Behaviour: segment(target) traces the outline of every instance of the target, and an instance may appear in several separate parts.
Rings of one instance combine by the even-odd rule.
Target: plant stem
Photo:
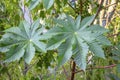
[[[100,4],[99,5],[98,9],[94,18],[91,24],[93,24],[93,23],[100,12],[101,11],[104,0],[101,0]]]
[[[28,66],[26,62],[24,62],[24,66],[23,75],[25,76],[28,70]]]
[[[109,35],[106,37],[112,37],[120,35],[120,32],[119,32],[116,34]]]
[[[73,63],[71,75],[71,80],[74,80],[75,72],[76,63],[73,61]]]
[[[66,76],[67,80],[70,80],[66,70],[64,66],[62,66],[64,72]]]
[[[90,68],[85,69],[87,70],[96,69],[106,69],[116,67],[117,64],[111,64],[113,65],[103,66],[98,66]],[[78,71],[74,72],[77,73],[84,71],[82,70],[80,70]]]
[[[71,6],[71,5],[68,1],[67,3],[75,12],[75,8]]]
[[[9,79],[10,80],[12,80],[11,76],[8,70],[6,73],[8,75]]]
[[[83,4],[82,0],[80,0],[80,4],[79,2],[80,6],[80,13],[78,14],[82,15],[82,12]]]

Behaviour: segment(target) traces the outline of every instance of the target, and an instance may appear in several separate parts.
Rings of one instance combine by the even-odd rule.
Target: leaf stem
[[[23,74],[25,76],[28,70],[28,65],[25,61],[24,63],[24,67]]]
[[[73,63],[71,75],[71,80],[74,80],[75,74],[75,70],[76,64],[73,60]]]

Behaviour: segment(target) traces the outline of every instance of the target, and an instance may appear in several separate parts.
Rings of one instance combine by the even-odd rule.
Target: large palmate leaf
[[[63,20],[58,19],[54,19],[54,23],[56,23],[56,26],[51,29],[45,34],[43,35],[49,36],[47,35],[51,36],[47,38],[50,38],[47,45],[47,49],[51,50],[54,49],[58,48],[58,65],[62,65],[66,62],[73,56],[74,60],[79,67],[84,70],[85,70],[86,66],[86,57],[89,50],[95,54],[95,56],[101,57],[105,59],[104,52],[101,47],[103,44],[108,45],[110,45],[110,43],[108,39],[102,34],[108,31],[104,28],[98,25],[90,25],[92,21],[94,18],[94,16],[87,17],[85,18],[81,21],[81,17],[79,16],[78,16],[75,21],[72,17],[68,16],[67,17],[67,18]],[[103,39],[104,39],[104,41],[100,41]],[[94,45],[93,43],[94,41]],[[95,47],[96,46],[98,47]]]
[[[6,30],[5,31],[6,34],[2,36],[2,39],[0,41],[1,45],[0,43],[0,51],[3,52],[7,52],[6,56],[7,55],[8,56],[6,60],[5,61],[5,62],[9,62],[13,61],[18,60],[22,57],[24,57],[26,63],[30,63],[35,54],[35,50],[37,50],[45,52],[45,45],[44,43],[40,41],[40,37],[43,29],[41,25],[40,27],[39,20],[37,20],[31,24],[29,24],[29,23],[25,21],[21,22],[19,26],[17,27],[13,27]]]

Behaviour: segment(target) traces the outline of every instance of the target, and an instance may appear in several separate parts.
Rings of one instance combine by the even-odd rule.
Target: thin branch
[[[25,68],[24,66],[23,74],[25,75],[29,69],[30,69],[37,63],[38,63],[39,60],[36,61],[32,64],[29,66],[25,63]]]
[[[6,73],[9,79],[10,80],[12,80],[11,73],[10,74],[9,70],[7,70]],[[7,67],[6,64],[1,62],[1,63],[3,66],[4,67],[8,68]]]
[[[73,7],[72,6],[69,2],[66,3],[76,12],[75,8]]]
[[[90,58],[87,63],[88,64],[91,62],[92,58]]]
[[[75,13],[79,14],[80,13],[76,11],[76,8],[72,7],[72,5],[68,2],[66,3],[73,9]]]
[[[70,70],[72,70],[71,63],[72,65],[72,60],[70,60]]]
[[[80,0],[80,13],[82,16],[82,12],[83,4],[82,0]]]
[[[24,60],[24,66],[23,75],[25,76],[28,70],[28,65]]]
[[[10,80],[12,80],[10,73],[7,71],[6,74],[8,75],[9,79]]]
[[[117,64],[111,64],[113,65],[105,66],[99,66],[88,68],[85,70],[97,69],[106,69],[116,67]],[[80,71],[76,71],[75,73],[83,72],[83,70],[78,70]]]
[[[94,18],[91,24],[93,24],[93,23],[100,12],[101,11],[104,0],[101,0],[100,4],[99,5],[98,9]]]
[[[111,19],[113,16],[116,9],[117,3],[118,5],[119,0],[116,0],[116,4],[108,9],[108,13],[106,19],[106,26],[108,26],[111,21]]]
[[[41,74],[39,75],[40,79],[41,80],[43,80],[43,78]]]
[[[66,70],[64,66],[62,66],[64,72],[67,78],[67,80],[70,80]]]
[[[108,37],[111,37],[120,35],[120,31],[119,33],[111,35],[106,36]]]
[[[116,3],[110,4],[105,6],[104,8],[108,8],[109,7],[117,4],[117,1]]]

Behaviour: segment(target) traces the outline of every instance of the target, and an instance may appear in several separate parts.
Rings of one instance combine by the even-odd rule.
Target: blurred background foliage
[[[78,69],[78,71],[75,76],[75,80],[120,80],[120,31],[120,4],[119,0],[54,0],[54,4],[48,9],[45,9],[43,3],[40,2],[35,8],[31,10],[31,12],[33,20],[40,18],[40,23],[44,25],[47,29],[51,28],[54,25],[52,21],[52,18],[64,18],[65,13],[66,14],[70,15],[74,18],[76,18],[76,16],[80,14],[83,18],[90,15],[95,14],[97,14],[97,16],[94,22],[94,23],[98,23],[104,27],[108,28],[111,31],[106,35],[112,43],[113,45],[109,47],[104,47],[106,58],[106,59],[97,58],[93,56],[92,57],[92,58],[88,60],[88,64],[86,72],[80,71],[79,68],[76,68],[76,72]],[[71,74],[70,75],[71,69],[71,61],[70,61],[60,68],[59,69],[55,67],[57,62],[56,57],[57,59],[57,52],[52,51],[48,51],[46,54],[42,54],[42,55],[38,52],[32,61],[31,64],[26,67],[25,65],[27,65],[22,61],[17,61],[10,63],[0,63],[0,80],[66,80]],[[24,19],[23,16],[22,11],[19,5],[20,5],[19,1],[17,0],[1,0],[0,3],[0,36],[2,35],[4,30],[10,27],[18,25],[20,21]],[[34,0],[27,0],[23,2],[25,2],[25,6],[29,6],[31,3],[31,1],[36,1]],[[0,53],[0,62],[5,59],[5,57],[4,53]],[[103,1],[102,5],[101,1]],[[107,65],[112,65],[110,66]]]

